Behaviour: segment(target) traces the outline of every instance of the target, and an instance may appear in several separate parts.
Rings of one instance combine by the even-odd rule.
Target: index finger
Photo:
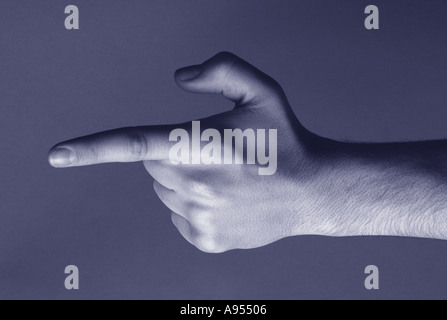
[[[133,127],[117,129],[94,134],[59,143],[50,150],[48,158],[49,163],[54,167],[59,168],[74,167],[116,162],[135,162],[147,160],[163,160],[168,159],[170,146],[169,135],[174,126],[144,126],[142,127]]]

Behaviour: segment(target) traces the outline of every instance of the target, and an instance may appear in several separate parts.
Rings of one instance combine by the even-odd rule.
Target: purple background
[[[274,77],[282,84],[297,114],[304,124],[319,134],[333,138],[366,141],[393,141],[447,138],[447,74],[446,1],[376,0],[372,1],[268,0],[85,0],[67,1],[3,0],[0,8],[0,298],[66,299],[89,298],[193,299],[446,298],[447,242],[426,240],[387,238],[359,238],[337,239],[314,237],[290,238],[260,249],[215,255],[204,254],[189,245],[171,224],[168,211],[155,196],[150,178],[141,164],[110,165],[64,170],[51,169],[46,160],[48,149],[59,141],[111,128],[134,125],[175,123],[204,117],[230,109],[231,104],[219,97],[193,95],[176,88],[172,73],[179,67],[201,62],[222,50],[234,52]],[[381,31],[367,31],[363,26],[365,6],[374,3],[381,9]],[[81,30],[68,32],[64,27],[64,7],[71,3],[80,6]],[[381,291],[371,292],[364,289],[364,267],[376,264],[381,270]],[[75,292],[64,289],[64,268],[70,264],[78,265],[81,273],[81,290]]]

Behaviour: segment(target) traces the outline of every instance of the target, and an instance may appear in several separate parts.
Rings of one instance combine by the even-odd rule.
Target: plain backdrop
[[[446,1],[380,0],[326,0],[78,0],[68,1],[2,0],[0,9],[0,298],[5,299],[293,299],[390,299],[447,298],[447,241],[388,238],[346,238],[298,237],[283,240],[264,248],[213,255],[201,253],[184,240],[170,222],[170,213],[155,196],[150,178],[141,164],[116,164],[64,170],[52,169],[47,162],[47,151],[57,142],[98,131],[125,126],[184,122],[229,110],[233,105],[218,96],[190,94],[177,89],[172,75],[178,67],[199,63],[223,50],[234,52],[272,76],[282,84],[297,115],[308,128],[321,135],[335,139],[362,141],[399,141],[447,138],[447,40]],[[372,263],[380,268],[380,290],[371,292],[364,289],[364,268]],[[370,3],[380,8],[380,31],[367,31],[364,27],[364,9]],[[80,269],[80,291],[67,291],[64,286],[64,268],[72,263]],[[80,30],[69,31],[64,28],[64,8],[72,3],[80,8]]]

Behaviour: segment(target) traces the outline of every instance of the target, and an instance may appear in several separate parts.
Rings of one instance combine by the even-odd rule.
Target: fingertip
[[[70,167],[75,161],[76,155],[74,151],[66,147],[64,147],[56,146],[51,149],[48,155],[48,161],[51,166],[55,168],[63,168]]]

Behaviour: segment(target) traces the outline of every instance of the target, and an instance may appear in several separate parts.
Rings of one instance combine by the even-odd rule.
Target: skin
[[[147,171],[154,179],[154,188],[161,201],[172,211],[171,220],[184,238],[199,249],[209,253],[219,253],[234,249],[249,249],[263,246],[286,237],[301,235],[342,236],[399,236],[447,239],[447,214],[445,196],[447,192],[447,172],[444,164],[446,145],[445,141],[389,144],[362,144],[338,142],[316,136],[303,127],[294,114],[281,87],[271,78],[246,62],[230,53],[221,53],[202,64],[178,70],[174,76],[178,86],[190,92],[221,94],[235,103],[235,108],[231,111],[200,120],[202,133],[207,127],[219,130],[223,137],[224,129],[278,129],[278,168],[275,175],[259,176],[257,165],[185,165],[169,161],[169,150],[176,143],[168,141],[171,130],[182,128],[191,132],[191,123],[175,125],[124,128],[95,134],[60,143],[51,149],[49,156],[49,163],[56,168],[75,167],[114,162],[143,162]]]

